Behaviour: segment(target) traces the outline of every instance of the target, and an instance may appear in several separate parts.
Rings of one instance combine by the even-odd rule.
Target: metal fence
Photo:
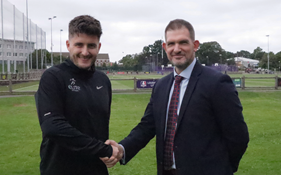
[[[16,74],[17,67],[23,67],[22,71],[25,73],[26,71],[29,72],[34,66],[36,69],[43,68],[43,61],[45,57],[46,43],[46,33],[26,16],[21,12],[12,4],[7,0],[0,0],[1,2],[0,6],[1,12],[0,16],[1,22],[0,35],[1,39],[0,46],[0,61],[2,73],[12,73],[11,70]],[[42,50],[38,53],[38,50]],[[35,51],[35,54],[31,54]]]

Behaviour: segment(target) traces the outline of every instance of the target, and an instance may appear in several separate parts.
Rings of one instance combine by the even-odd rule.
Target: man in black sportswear
[[[101,46],[100,39],[102,32],[100,22],[91,16],[83,15],[74,18],[69,24],[69,40],[65,41],[71,58],[59,65],[53,66],[45,71],[40,81],[39,88],[35,96],[39,119],[43,138],[40,151],[41,160],[40,167],[41,175],[108,175],[107,166],[98,158],[103,157],[108,157],[112,159],[118,155],[118,148],[104,143],[108,139],[109,133],[109,123],[112,94],[111,84],[107,76],[103,73],[95,69],[95,61]]]

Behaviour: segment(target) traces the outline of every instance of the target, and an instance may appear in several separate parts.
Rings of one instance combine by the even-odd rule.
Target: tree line
[[[196,53],[196,58],[203,64],[210,66],[216,63],[220,64],[235,65],[234,57],[241,57],[259,60],[259,67],[263,68],[267,68],[267,60],[268,53],[264,51],[258,46],[252,53],[248,51],[244,50],[237,51],[236,53],[230,52],[223,49],[219,43],[215,41],[210,42],[206,42],[202,43]],[[161,66],[162,65],[166,66],[170,63],[165,52],[162,49],[162,40],[156,40],[154,43],[147,46],[144,46],[142,52],[135,54],[129,54],[123,57],[119,62],[123,64],[123,68],[127,70],[141,70],[142,65],[153,63],[157,66]],[[269,52],[269,65],[270,69],[274,69],[279,70],[281,62],[281,51],[275,54],[273,52]]]
[[[267,57],[269,53],[269,66],[271,70],[280,70],[281,58],[281,51],[275,54],[272,52],[267,53],[258,47],[251,52],[244,50],[237,51],[236,53],[230,52],[223,49],[219,43],[215,41],[207,42],[201,43],[199,48],[196,53],[196,58],[203,64],[210,66],[216,63],[220,64],[235,65],[234,57],[241,57],[259,60],[259,67],[267,69],[268,59]],[[147,65],[151,66],[152,64],[156,67],[166,66],[170,63],[165,52],[162,47],[163,40],[157,40],[153,43],[143,47],[143,49],[140,53],[130,54],[125,55],[119,62],[118,66],[117,62],[113,63],[112,66],[102,65],[101,67],[97,67],[97,69],[105,70],[122,71],[142,71],[143,67]],[[51,54],[46,50],[41,50],[41,49],[36,52],[36,49],[32,54],[32,62],[31,64],[33,69],[36,69],[36,55],[37,53],[38,59],[38,63],[40,69],[41,67],[41,52],[45,53],[46,57],[43,59],[44,63],[44,68],[46,68],[46,63],[51,64]],[[60,62],[60,56],[53,56],[53,61],[54,65],[59,64]],[[62,57],[63,62],[66,58],[67,57]],[[120,63],[123,65],[119,67]]]

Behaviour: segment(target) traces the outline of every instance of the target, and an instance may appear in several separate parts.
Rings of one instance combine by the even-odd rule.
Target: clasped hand
[[[106,157],[100,158],[106,165],[109,168],[113,167],[118,161],[122,159],[124,152],[123,148],[116,142],[113,140],[108,140],[104,143],[112,146],[112,151],[113,149],[112,156],[110,158]]]

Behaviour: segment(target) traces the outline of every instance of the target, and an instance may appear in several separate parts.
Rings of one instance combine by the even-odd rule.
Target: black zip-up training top
[[[98,157],[110,157],[112,154],[112,147],[103,143],[108,139],[109,133],[109,126],[110,110],[112,95],[111,84],[107,76],[103,73],[94,69],[94,66],[91,71],[80,69],[71,62],[73,61],[67,60],[64,63],[47,69],[42,76],[37,94],[37,106],[40,125],[42,130],[43,138],[40,151],[41,160],[40,167],[40,171],[42,175],[85,175],[89,174],[108,175],[107,168]]]

